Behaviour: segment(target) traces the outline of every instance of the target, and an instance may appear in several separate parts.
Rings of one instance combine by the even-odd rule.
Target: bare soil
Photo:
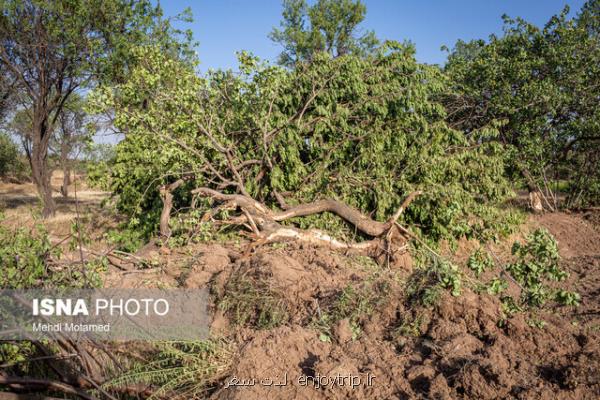
[[[532,217],[524,227],[525,232],[540,226],[547,228],[558,240],[563,268],[571,274],[566,285],[582,295],[582,304],[578,307],[567,307],[550,304],[538,312],[517,314],[501,326],[501,305],[498,297],[465,289],[461,296],[453,297],[445,292],[433,308],[418,308],[407,303],[404,284],[410,277],[411,271],[383,269],[364,260],[345,256],[325,249],[293,244],[265,246],[246,253],[244,245],[201,244],[185,253],[195,255],[186,258],[183,253],[162,254],[157,249],[153,256],[171,264],[168,268],[154,271],[151,279],[134,274],[126,279],[151,285],[162,282],[189,287],[209,286],[216,302],[227,294],[241,277],[251,282],[261,282],[261,289],[281,300],[277,306],[287,311],[287,318],[281,326],[265,329],[236,325],[232,314],[216,307],[212,330],[215,335],[229,336],[238,344],[239,350],[230,376],[211,392],[213,399],[469,399],[600,399],[600,232],[590,219],[581,214],[555,213]],[[381,300],[370,313],[362,314],[357,322],[361,329],[355,337],[347,318],[334,322],[330,339],[324,340],[314,322],[325,312],[348,286],[377,292]],[[521,233],[494,247],[504,259],[513,240],[525,234]],[[250,385],[226,385],[233,377]],[[461,243],[459,253],[472,250],[472,244]],[[536,326],[533,321],[543,321],[543,327]],[[388,282],[382,290],[378,282]],[[358,385],[351,388],[350,379]]]

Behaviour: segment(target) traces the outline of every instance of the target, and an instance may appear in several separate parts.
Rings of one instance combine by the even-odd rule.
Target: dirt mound
[[[600,232],[600,208],[594,208],[596,209],[592,209],[585,211],[584,210],[581,214],[582,218],[591,225],[599,232]]]
[[[184,287],[210,286],[216,315],[211,328],[214,334],[226,336],[237,343],[237,355],[230,373],[211,393],[212,399],[369,399],[374,398],[427,399],[600,399],[600,249],[597,232],[589,221],[576,214],[549,214],[535,217],[535,223],[545,227],[557,238],[563,259],[561,267],[570,273],[565,289],[578,291],[582,298],[578,308],[549,304],[542,310],[518,313],[509,318],[505,315],[499,298],[465,285],[460,296],[454,297],[444,290],[433,306],[417,305],[409,301],[407,290],[417,271],[386,269],[369,259],[347,256],[327,249],[290,243],[257,247],[250,250],[244,246],[202,244],[189,253],[193,255],[176,263],[174,253],[165,256],[178,270],[169,272]]]
[[[565,258],[570,258],[576,256],[594,255],[600,253],[600,232],[594,226],[593,222],[582,217],[578,214],[556,213],[549,213],[538,216],[533,220],[546,229],[555,237],[559,244],[561,256]]]
[[[328,356],[328,344],[319,341],[315,333],[297,326],[293,327],[281,327],[273,330],[260,332],[247,343],[241,350],[242,354],[231,376],[243,381],[255,380],[258,384],[246,386],[235,385],[221,390],[215,393],[214,397],[224,399],[254,399],[261,400],[271,398],[307,399],[318,397],[319,391],[313,387],[301,384],[298,379],[302,376],[315,375],[314,365],[323,357]]]
[[[491,399],[511,398],[530,399],[549,398],[595,399],[600,395],[600,348],[600,336],[597,331],[584,333],[580,328],[550,314],[544,315],[547,325],[542,329],[531,326],[523,315],[515,317],[502,328],[498,328],[499,306],[495,298],[468,293],[458,299],[447,295],[432,315],[423,335],[394,341],[378,333],[365,332],[359,339],[344,343],[320,341],[316,331],[299,326],[287,326],[267,331],[260,331],[244,345],[231,377],[254,384],[246,386],[223,387],[212,395],[216,399],[252,399],[275,398],[279,399],[376,398],[434,398],[443,399],[466,398]],[[287,378],[286,386],[272,386],[264,383],[279,382]]]
[[[472,293],[455,299],[447,298],[437,310],[425,334],[404,350],[410,353],[422,348],[421,354],[422,358],[414,368],[428,366],[429,374],[412,380],[414,395],[423,395],[427,397],[437,397],[439,393],[432,393],[432,388],[440,389],[440,382],[446,382],[445,392],[452,398],[477,398],[481,399],[510,398],[536,399],[543,398],[596,398],[600,393],[600,383],[594,378],[600,371],[597,364],[583,365],[579,358],[598,360],[600,356],[598,331],[583,333],[579,327],[569,323],[569,318],[558,317],[549,312],[540,313],[537,317],[546,322],[543,328],[535,327],[525,314],[519,314],[508,320],[502,328],[498,327],[499,320],[497,299]],[[580,380],[571,380],[568,376],[579,376]]]
[[[248,307],[219,308],[218,318],[241,345],[231,375],[211,394],[213,399],[333,399],[337,398],[360,399],[376,398],[435,399],[475,398],[482,399],[600,399],[600,247],[593,227],[576,215],[541,215],[538,222],[556,236],[564,259],[562,267],[572,275],[566,283],[583,297],[579,308],[551,306],[533,313],[518,313],[509,319],[504,315],[499,297],[466,289],[456,298],[444,291],[434,307],[411,308],[407,303],[403,285],[410,280],[409,272],[386,270],[362,260],[351,259],[324,249],[293,246],[263,248],[249,256],[237,259],[210,279],[215,297],[222,301],[233,290],[240,290],[239,280],[260,284],[250,296],[242,297]],[[265,305],[284,308],[285,319],[268,320],[259,328],[260,321],[250,318],[234,321],[239,312],[257,315],[265,312]]]

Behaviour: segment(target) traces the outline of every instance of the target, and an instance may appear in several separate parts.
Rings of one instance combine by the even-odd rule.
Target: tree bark
[[[529,208],[535,213],[542,213],[544,210],[541,199],[540,192],[535,190],[529,192]]]
[[[262,219],[280,222],[295,217],[307,216],[328,211],[337,215],[353,225],[362,232],[370,236],[377,237],[387,232],[394,224],[406,207],[422,192],[418,191],[409,194],[396,213],[386,222],[382,222],[376,221],[366,216],[359,211],[349,206],[342,202],[331,199],[325,200],[321,200],[288,208],[287,210],[279,212],[273,212],[263,204],[256,201],[248,196],[233,194],[226,194],[207,188],[199,188],[192,191],[194,193],[213,198],[220,201],[226,201],[240,207],[245,208],[262,223]]]
[[[63,182],[61,186],[61,193],[64,197],[68,197],[68,187],[71,183],[71,171],[68,165],[64,165],[63,168]]]
[[[182,178],[173,183],[168,185],[164,185],[160,187],[159,192],[163,202],[163,208],[160,219],[160,233],[162,237],[169,238],[172,232],[169,226],[170,215],[173,204],[173,196],[172,191],[179,187],[184,183],[184,179]]]
[[[52,195],[51,179],[52,171],[49,167],[47,159],[50,137],[52,133],[52,129],[48,125],[47,112],[42,103],[34,107],[33,115],[31,140],[32,144],[29,160],[32,171],[32,177],[38,191],[43,206],[42,213],[42,218],[47,218],[54,215],[56,207]]]

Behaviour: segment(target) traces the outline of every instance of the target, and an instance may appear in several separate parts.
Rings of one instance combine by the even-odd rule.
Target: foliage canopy
[[[51,171],[48,167],[47,158],[49,145],[68,99],[76,92],[101,83],[118,82],[125,78],[132,59],[129,55],[130,46],[146,43],[156,43],[165,51],[185,59],[190,53],[189,41],[177,39],[184,33],[172,28],[168,20],[162,19],[162,10],[147,0],[114,0],[98,2],[94,0],[60,1],[38,0],[0,0],[0,69],[2,73],[0,80],[0,96],[5,97],[8,89],[15,93],[23,107],[31,110],[31,151],[29,157],[33,179],[42,200],[44,217],[53,214],[55,209],[50,182]]]
[[[157,188],[182,176],[188,177],[186,185],[179,189],[176,207],[189,206],[191,199],[190,188],[207,186],[217,190],[247,194],[273,207],[280,205],[276,198],[283,196],[288,204],[297,204],[323,197],[337,198],[379,219],[389,217],[410,191],[421,189],[426,193],[405,215],[405,219],[436,239],[485,233],[499,212],[493,207],[510,193],[503,175],[503,156],[500,146],[493,142],[476,143],[444,122],[444,107],[431,99],[445,90],[446,81],[439,69],[416,63],[412,46],[387,42],[369,57],[350,54],[334,58],[322,53],[290,70],[262,63],[247,53],[240,53],[240,74],[218,70],[200,78],[190,66],[170,58],[154,46],[139,47],[136,52],[139,62],[124,84],[96,91],[92,101],[96,111],[114,110],[116,126],[125,133],[125,139],[118,145],[112,180],[113,191],[119,194],[119,207],[151,229],[156,224],[161,204]],[[494,136],[494,130],[484,129],[477,132],[478,137]]]
[[[492,35],[488,41],[479,40],[468,42],[459,41],[450,55],[445,69],[452,83],[452,89],[445,102],[448,108],[450,125],[467,133],[491,124],[499,126],[499,139],[510,153],[509,173],[518,178],[523,178],[529,189],[545,193],[549,209],[556,209],[555,184],[567,181],[567,206],[580,206],[600,200],[600,155],[599,151],[600,133],[598,99],[600,95],[600,37],[597,30],[597,22],[600,15],[597,1],[589,1],[576,19],[567,18],[568,7],[541,28],[523,20],[504,17],[505,27],[503,36]]]
[[[296,62],[311,60],[317,52],[324,52],[334,57],[352,53],[362,55],[368,54],[374,50],[378,42],[373,31],[368,31],[359,36],[358,32],[360,23],[364,20],[366,13],[366,6],[359,0],[319,0],[313,5],[309,6],[305,0],[284,0],[282,16],[281,29],[276,28],[271,32],[270,37],[273,41],[282,45],[284,50],[279,57],[279,63],[286,66],[293,67]]]

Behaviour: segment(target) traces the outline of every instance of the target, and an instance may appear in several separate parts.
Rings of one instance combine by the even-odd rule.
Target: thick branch
[[[341,202],[334,200],[323,200],[290,208],[286,210],[273,215],[273,220],[278,221],[283,221],[290,218],[310,215],[327,211],[334,213],[354,225],[357,229],[366,234],[374,237],[378,237],[387,232],[399,218],[402,213],[415,198],[423,192],[415,191],[408,196],[391,219],[384,223],[373,220],[363,214],[359,211]]]
[[[224,194],[208,188],[199,188],[192,191],[192,193],[210,197],[216,200],[229,202],[247,210],[251,213],[256,214],[267,220],[278,222],[297,217],[307,216],[328,211],[334,213],[355,226],[360,231],[370,236],[378,237],[389,231],[405,209],[421,192],[417,191],[410,194],[390,220],[384,223],[374,220],[366,216],[359,211],[349,206],[342,202],[330,199],[317,201],[312,203],[299,205],[280,212],[273,212],[268,208],[262,204],[247,196],[234,194]]]
[[[381,241],[377,239],[355,243],[348,243],[340,241],[323,232],[316,230],[305,230],[289,227],[280,226],[272,231],[265,235],[265,242],[275,242],[287,239],[293,239],[309,243],[327,246],[337,250],[356,250],[364,252],[376,249],[381,243]]]
[[[290,209],[273,214],[273,220],[278,221],[283,221],[291,218],[311,215],[328,211],[334,213],[354,225],[360,231],[374,237],[378,237],[388,229],[387,224],[376,221],[369,218],[357,210],[339,201],[328,199],[330,200],[322,200],[289,208]]]
[[[416,197],[422,194],[422,191],[414,191],[408,195],[395,214],[387,221],[390,226],[397,222],[397,221],[401,215],[404,211]]]
[[[245,208],[250,212],[263,214],[264,216],[268,216],[272,213],[267,207],[260,203],[249,197],[244,195],[230,194],[224,194],[215,190],[207,188],[199,188],[192,191],[193,194],[199,194],[206,197],[210,197],[216,200],[230,202],[240,207]]]
[[[399,232],[396,226],[398,218],[406,208],[421,192],[417,191],[412,193],[407,197],[394,215],[385,223],[374,220],[366,216],[359,211],[339,201],[333,200],[323,200],[292,207],[284,211],[274,212],[264,205],[248,196],[237,194],[225,194],[209,188],[197,188],[192,193],[211,198],[217,201],[226,203],[228,208],[237,208],[241,209],[242,214],[221,222],[227,224],[243,225],[252,230],[261,243],[265,243],[282,241],[290,239],[312,244],[323,245],[337,250],[356,251],[388,262],[394,259],[395,255],[404,253],[406,249],[406,237]],[[359,230],[374,239],[357,243],[347,243],[336,239],[321,231],[312,229],[305,230],[279,224],[279,222],[290,218],[306,216],[320,213],[325,211],[332,212],[354,225]]]
[[[169,226],[170,213],[173,205],[173,196],[172,191],[176,189],[180,186],[185,182],[184,177],[168,185],[164,185],[160,187],[160,194],[163,201],[163,208],[160,219],[160,235],[168,238],[171,234],[171,230]]]

